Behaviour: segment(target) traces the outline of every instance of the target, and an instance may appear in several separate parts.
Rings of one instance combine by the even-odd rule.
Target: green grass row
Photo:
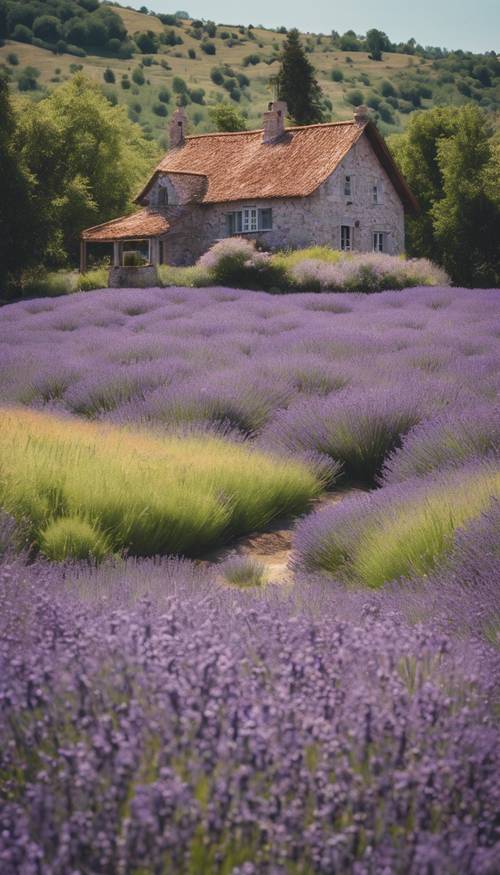
[[[102,559],[106,554],[119,553],[141,556],[164,554],[201,555],[205,550],[246,532],[263,528],[276,516],[300,513],[322,489],[322,483],[304,464],[279,461],[262,453],[213,437],[161,437],[57,417],[31,410],[5,409],[0,411],[0,506],[26,526],[32,543],[49,558],[59,560],[69,557]]]

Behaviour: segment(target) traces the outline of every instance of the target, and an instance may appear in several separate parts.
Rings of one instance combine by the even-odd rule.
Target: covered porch
[[[145,209],[129,216],[119,218],[84,230],[81,235],[80,246],[80,272],[85,272],[87,268],[87,245],[97,243],[112,244],[112,268],[119,268],[124,267],[124,253],[133,247],[144,249],[147,265],[155,267],[164,262],[164,247],[162,238],[169,230],[170,224],[163,214]]]

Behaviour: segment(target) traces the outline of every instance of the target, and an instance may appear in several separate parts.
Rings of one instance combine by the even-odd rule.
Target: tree
[[[242,131],[246,130],[245,120],[242,114],[234,107],[227,103],[220,103],[209,108],[208,113],[210,119],[215,126],[217,131],[226,132]]]
[[[419,216],[407,222],[407,249],[409,254],[427,257],[445,266],[455,283],[475,285],[494,285],[500,283],[500,249],[495,239],[495,230],[500,226],[500,196],[498,184],[499,157],[486,114],[472,103],[459,107],[441,107],[412,115],[404,134],[391,138],[390,145],[412,190],[418,199],[421,211]]]
[[[110,67],[108,67],[104,70],[103,77],[103,78],[106,83],[115,83],[115,75],[113,71]]]
[[[9,280],[15,280],[24,267],[28,267],[36,257],[37,215],[32,202],[30,188],[31,180],[21,160],[16,146],[15,135],[16,121],[10,101],[7,80],[0,75],[0,292],[5,293]]]
[[[370,53],[371,59],[377,61],[382,60],[383,54],[382,56],[383,51],[389,51],[391,46],[388,36],[383,32],[374,28],[367,31],[365,40],[367,49]]]
[[[498,232],[500,227],[499,152],[492,149],[492,132],[485,114],[472,103],[464,106],[458,117],[454,136],[440,141],[437,146],[438,163],[441,171],[443,196],[433,204],[432,213],[435,238],[441,252],[441,260],[445,268],[456,282],[465,285],[500,286],[500,243]]]
[[[144,140],[140,127],[130,122],[123,107],[112,106],[90,80],[79,74],[37,103],[27,100],[19,114],[16,136],[16,148],[21,160],[33,179],[33,199],[37,215],[43,218],[44,225],[37,255],[47,263],[60,264],[77,257],[79,234],[84,227],[103,222],[131,208],[131,197],[146,177],[157,156],[156,147]]]
[[[36,18],[33,24],[33,34],[38,38],[50,43],[55,43],[61,36],[62,32],[60,22],[55,16],[45,15]]]
[[[315,77],[315,72],[314,68],[306,56],[300,41],[300,36],[297,29],[292,29],[284,42],[280,69],[276,79],[279,100],[286,101],[290,117],[299,125],[307,125],[322,121],[323,117],[321,106],[322,91]]]

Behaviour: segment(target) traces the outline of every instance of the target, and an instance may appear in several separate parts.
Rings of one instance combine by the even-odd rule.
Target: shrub
[[[245,587],[253,587],[260,586],[266,582],[266,569],[263,564],[249,557],[241,556],[236,556],[224,562],[220,569],[221,575],[225,581],[236,586]]]
[[[104,81],[108,83],[115,83],[115,75],[112,69],[108,67],[104,70],[103,77]]]
[[[165,103],[165,104],[169,103],[171,99],[171,95],[167,88],[163,88],[165,87],[161,88],[158,94],[158,99],[161,103]]]
[[[156,36],[153,32],[149,31],[133,35],[134,39],[139,51],[144,54],[156,54],[158,50],[158,41]]]
[[[67,517],[63,516],[49,523],[40,533],[40,550],[49,560],[62,561],[67,559],[101,561],[111,550],[105,536],[85,520],[78,517]]]
[[[167,108],[164,103],[158,102],[160,103],[155,103],[152,108],[154,113],[159,116],[161,117],[165,117],[169,114]]]
[[[31,66],[26,66],[20,73],[18,80],[18,87],[20,91],[27,91],[36,90],[38,87],[38,79],[40,75],[40,71],[36,68]]]
[[[17,54],[12,52],[7,55],[7,60],[10,65],[15,66],[19,65],[19,58]]]
[[[380,90],[381,94],[385,97],[393,97],[393,98],[397,96],[397,92],[393,84],[387,80],[383,80],[380,86]]]
[[[47,272],[43,270],[36,270],[23,278],[22,287],[23,297],[56,297],[72,293],[76,288],[76,282],[75,275],[67,271],[51,272]]]
[[[33,38],[32,30],[26,26],[21,24],[17,24],[14,29],[12,35],[12,39],[19,42],[26,43],[31,43]]]
[[[189,48],[188,51],[188,57],[191,59],[196,59],[196,52],[193,48]]]
[[[257,251],[254,241],[234,237],[217,242],[197,261],[197,265],[208,270],[214,282],[222,285],[233,286],[237,288],[282,288],[286,281],[285,272],[279,264],[274,264],[271,258],[268,254]]]
[[[212,82],[217,85],[222,85],[224,82],[224,76],[219,68],[215,68],[211,71],[210,75]]]
[[[127,90],[131,89],[131,83],[126,74],[125,73],[122,77],[121,84],[122,89]]]
[[[78,289],[82,291],[88,291],[98,289],[107,288],[108,284],[108,268],[104,267],[101,267],[79,274],[77,284]]]
[[[132,75],[132,79],[137,85],[141,86],[145,84],[145,78],[142,69],[138,67],[133,70]]]
[[[345,96],[346,101],[354,106],[358,106],[362,105],[364,101],[364,97],[362,91],[358,89],[353,89],[348,92]]]
[[[178,76],[174,76],[172,82],[172,86],[174,93],[179,94],[183,94],[187,92],[188,88],[187,84],[182,78]]]
[[[34,411],[4,410],[2,417],[0,448],[6,474],[0,484],[0,504],[15,516],[29,519],[33,537],[38,544],[47,544],[49,526],[50,543],[60,545],[67,530],[64,522],[54,531],[49,525],[63,516],[85,520],[98,535],[105,536],[111,550],[126,550],[135,555],[155,555],[161,553],[184,553],[194,555],[227,538],[263,527],[276,515],[300,512],[321,488],[320,483],[303,464],[277,461],[243,446],[208,437],[159,438],[109,427],[105,430],[93,424],[59,419]]]
[[[344,76],[343,71],[337,68],[333,68],[331,72],[331,77],[332,81],[337,82],[342,82],[344,78]]]
[[[311,290],[328,289],[332,290],[371,293],[389,289],[400,289],[412,286],[449,284],[449,279],[444,271],[425,259],[416,259],[404,260],[398,257],[377,253],[361,253],[353,255],[342,254],[336,262],[330,263],[314,258],[306,258],[302,261],[296,260],[290,272],[293,283],[300,288]]]
[[[362,401],[359,396],[338,392],[324,400],[312,399],[288,410],[278,412],[265,435],[266,445],[290,452],[316,452],[328,456],[341,465],[345,477],[351,480],[372,485],[390,453],[401,444],[402,437],[423,418],[422,405],[420,397],[394,397],[392,392],[364,392]]]
[[[216,48],[215,44],[209,41],[206,41],[201,43],[201,49],[205,54],[210,55],[215,55],[216,53]]]
[[[296,548],[299,561],[307,568],[321,570],[340,578],[375,588],[397,578],[427,574],[452,551],[455,534],[487,510],[495,497],[500,498],[500,473],[493,466],[477,465],[421,482],[413,481],[410,487],[387,487],[369,498],[354,499],[342,506],[316,514],[301,525],[297,533]]]
[[[413,429],[405,439],[402,447],[388,460],[384,469],[384,483],[391,484],[419,476],[425,476],[438,469],[463,463],[482,456],[494,458],[500,456],[500,412],[486,407],[468,408],[465,413],[454,411],[425,423]]]
[[[242,62],[245,67],[252,65],[254,66],[260,63],[261,59],[260,54],[253,53],[245,57],[244,57]]]
[[[192,102],[198,104],[203,105],[204,103],[205,90],[202,88],[195,88],[189,90],[189,96]]]

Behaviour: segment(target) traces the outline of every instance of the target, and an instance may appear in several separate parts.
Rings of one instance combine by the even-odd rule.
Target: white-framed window
[[[258,230],[258,211],[256,207],[243,208],[242,212],[243,216],[242,221],[242,229],[243,233],[254,232]]]
[[[352,175],[345,175],[344,180],[344,194],[345,198],[351,200],[353,192],[353,182]]]
[[[249,233],[268,230],[272,230],[272,209],[269,208],[246,207],[240,210],[230,212],[226,214],[227,228],[228,237],[244,233]]]
[[[382,252],[386,251],[385,240],[386,236],[384,232],[376,231],[378,232],[373,232],[372,238],[373,242],[373,252]]]
[[[347,225],[341,225],[340,230],[340,246],[342,251],[352,251],[352,230],[351,226]]]

